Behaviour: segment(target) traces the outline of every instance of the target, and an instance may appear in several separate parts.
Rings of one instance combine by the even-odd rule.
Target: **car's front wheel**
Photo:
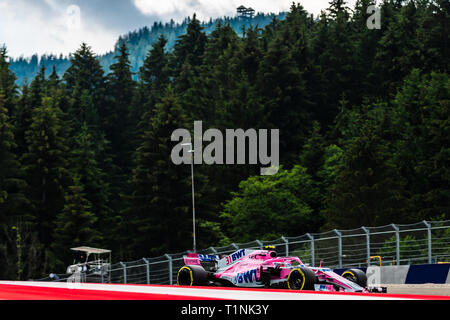
[[[359,269],[349,269],[342,273],[342,277],[346,278],[346,279],[351,281],[355,283],[364,288],[367,286],[367,277],[364,271],[363,271]]]
[[[314,285],[316,282],[316,276],[314,272],[310,269],[306,267],[300,267],[292,269],[287,278],[287,287],[292,290],[315,290]]]

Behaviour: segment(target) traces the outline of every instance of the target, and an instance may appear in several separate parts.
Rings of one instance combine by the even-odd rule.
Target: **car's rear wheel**
[[[366,273],[359,269],[349,269],[342,273],[342,277],[346,278],[346,279],[355,283],[364,288],[367,286],[367,278]]]
[[[208,274],[203,267],[195,265],[188,265],[190,266],[185,266],[181,268],[178,272],[177,277],[177,285],[184,286],[201,286],[206,284],[207,280]]]
[[[316,277],[314,271],[308,268],[304,267],[300,267],[292,269],[288,276],[287,281],[287,285],[289,289],[294,290],[314,290],[314,285],[316,281]]]

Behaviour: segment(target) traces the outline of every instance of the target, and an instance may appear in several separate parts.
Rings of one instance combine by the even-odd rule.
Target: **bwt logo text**
[[[196,164],[216,164],[220,165],[225,164],[230,165],[239,164],[260,164],[267,167],[262,167],[260,171],[261,175],[273,175],[277,173],[279,168],[279,129],[270,129],[270,146],[268,142],[268,129],[249,129],[245,131],[242,129],[225,129],[225,137],[219,129],[209,129],[203,132],[203,128],[202,121],[194,121],[194,133],[193,146],[191,143],[191,133],[186,129],[176,129],[171,136],[171,141],[180,142],[172,149],[171,156],[172,161],[175,165],[186,164],[190,164],[192,160]],[[204,141],[210,142],[204,149],[203,145]]]

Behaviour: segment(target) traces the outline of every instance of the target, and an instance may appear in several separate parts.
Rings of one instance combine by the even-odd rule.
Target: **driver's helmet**
[[[272,245],[268,245],[264,246],[264,248],[265,250],[269,250],[270,252],[270,256],[273,258],[277,257],[276,247]]]

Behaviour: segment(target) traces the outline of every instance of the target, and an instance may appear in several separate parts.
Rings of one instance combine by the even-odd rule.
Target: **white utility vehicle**
[[[72,275],[71,278],[75,277],[79,278],[80,282],[98,282],[105,283],[109,282],[109,274],[111,263],[111,250],[82,246],[80,247],[70,248],[77,253],[77,257],[72,265],[68,266],[66,272],[67,274]]]

